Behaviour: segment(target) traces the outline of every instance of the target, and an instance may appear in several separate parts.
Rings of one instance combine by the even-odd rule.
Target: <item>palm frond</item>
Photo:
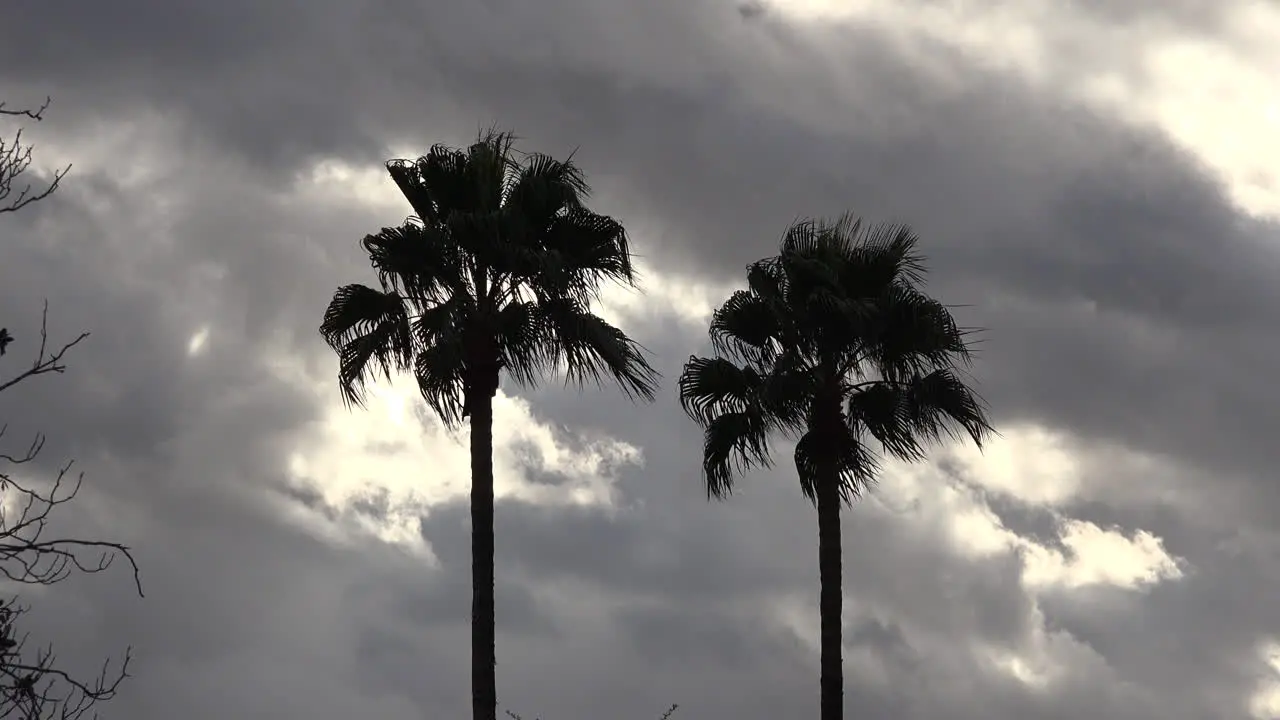
[[[842,289],[840,285],[840,266],[833,261],[832,254],[821,250],[810,253],[793,252],[781,255],[780,260],[781,267],[786,279],[788,294],[793,306],[804,302],[818,292],[838,292]]]
[[[966,436],[980,448],[994,430],[988,419],[984,401],[951,369],[940,369],[920,378],[910,385],[909,399],[912,422],[917,434],[938,441],[944,436],[955,439]]]
[[[757,371],[750,367],[741,367],[724,358],[706,358],[691,356],[685,365],[677,382],[679,399],[682,407],[688,415],[705,428],[716,417],[727,413],[744,412],[751,408],[759,410],[762,400],[763,380]]]
[[[466,354],[462,334],[459,330],[451,328],[435,336],[433,344],[422,349],[415,358],[413,370],[420,392],[426,402],[448,428],[456,428],[461,424],[464,405],[464,383],[466,372]]]
[[[510,243],[503,214],[497,211],[492,212],[469,211],[465,212],[453,212],[439,224],[440,232],[454,246],[461,257],[465,258],[465,265],[473,287],[479,287],[478,278],[481,274],[486,277],[494,275],[498,271]],[[485,289],[486,296],[490,296],[489,287]]]
[[[816,504],[819,484],[833,477],[839,484],[837,490],[843,502],[850,503],[875,481],[880,468],[879,459],[846,427],[838,426],[825,432],[812,427],[800,437],[795,446],[794,459],[802,491],[805,497]],[[836,472],[828,474],[832,467]]]
[[[417,217],[425,224],[433,224],[439,221],[441,214],[432,197],[422,186],[416,161],[404,159],[393,159],[385,163],[385,168],[401,192],[406,198]]]
[[[613,218],[582,208],[572,208],[552,219],[544,233],[544,252],[555,255],[570,284],[569,290],[585,297],[592,297],[604,279],[630,285],[634,283],[635,278],[628,238],[624,227]],[[538,285],[546,285],[538,276],[530,279]],[[556,289],[547,287],[547,292]]]
[[[877,381],[865,383],[848,396],[847,416],[851,430],[856,435],[864,430],[879,441],[887,453],[904,460],[911,461],[925,459],[927,443],[937,443],[945,438],[958,439],[966,435],[980,448],[992,430],[981,400],[952,369],[940,369],[905,382]]]
[[[326,310],[320,331],[327,343],[339,353],[339,384],[345,401],[350,404],[362,404],[364,388],[372,360],[388,379],[393,369],[405,369],[412,360],[412,340],[408,318],[401,298],[393,292],[381,292],[363,285],[353,284],[339,288]]]
[[[768,432],[762,417],[753,411],[726,413],[715,417],[707,425],[704,433],[703,472],[705,485],[709,498],[723,499],[733,492],[734,476],[754,467],[769,467]]]
[[[515,138],[512,133],[491,128],[480,134],[477,140],[467,149],[466,173],[471,192],[471,203],[466,209],[476,213],[495,214],[502,208],[508,185],[508,177],[518,170],[518,164],[511,154]]]
[[[807,424],[810,410],[821,387],[814,368],[808,364],[800,354],[786,347],[774,360],[763,380],[760,396],[771,428],[793,437],[804,430]]]
[[[565,211],[553,218],[543,227],[535,227],[512,210],[503,214],[507,239],[489,264],[497,276],[509,283],[508,287],[526,288],[538,298],[568,298],[585,305],[597,299],[600,287],[607,280],[634,287],[636,278],[625,228],[612,218],[580,208]]]
[[[896,285],[887,290],[878,303],[877,327],[864,340],[864,346],[868,349],[867,358],[885,378],[899,380],[953,366],[967,366],[972,362],[967,340],[968,331],[959,327],[949,310],[938,301],[913,288]]]
[[[420,220],[427,225],[437,224],[459,205],[457,186],[461,184],[465,157],[459,152],[440,143],[430,149],[428,153],[417,160],[399,159],[388,161],[385,166],[389,174]]]
[[[477,197],[476,188],[472,178],[473,171],[469,166],[470,157],[468,152],[437,143],[422,157],[413,164],[415,173],[408,175],[414,182],[414,191],[430,198],[438,212],[432,223],[446,222],[453,214],[475,212],[481,209],[481,199]],[[406,193],[413,205],[417,207],[413,197]]]
[[[799,255],[808,256],[818,251],[822,243],[822,231],[818,222],[810,217],[793,221],[784,232],[779,249],[779,256]]]
[[[925,274],[924,258],[917,250],[920,238],[912,228],[904,224],[881,223],[875,225],[856,241],[856,257],[850,268],[853,272],[848,283],[851,288],[864,286],[874,290],[895,283],[902,283],[913,287],[923,283]]]
[[[748,289],[734,292],[713,314],[709,330],[712,346],[716,353],[744,359],[760,364],[766,364],[776,355],[778,338],[782,333],[782,318],[768,302]]]
[[[785,303],[785,285],[786,279],[779,265],[766,261],[759,261],[747,266],[748,291],[753,294],[763,303],[776,313],[780,313]]]
[[[457,295],[470,293],[465,263],[456,246],[439,226],[425,226],[418,222],[407,222],[400,226],[384,228],[378,233],[366,236],[360,243],[366,251],[384,289],[399,292],[421,304],[443,300]]]
[[[401,159],[389,161],[386,167],[392,178],[424,224],[432,225],[448,221],[454,214],[493,213],[500,209],[508,174],[515,166],[510,150],[515,137],[511,134],[490,129],[481,133],[476,142],[464,150],[438,143],[416,161]]]
[[[642,348],[617,328],[587,310],[582,304],[570,299],[546,299],[537,305],[546,329],[549,353],[566,363],[566,382],[581,386],[589,380],[599,385],[605,375],[611,376],[628,397],[650,400],[655,396],[658,374],[649,363]]]
[[[462,328],[469,326],[475,317],[475,301],[469,295],[457,294],[443,301],[423,308],[411,323],[414,337],[419,347],[428,347],[440,342],[443,337],[462,332]]]
[[[509,372],[519,385],[530,388],[535,387],[541,374],[555,369],[557,359],[554,343],[543,314],[535,301],[513,301],[504,306],[497,315],[496,335],[499,358],[502,367]]]
[[[526,157],[519,170],[510,176],[506,200],[506,205],[513,213],[522,217],[535,227],[544,227],[555,217],[563,212],[579,208],[588,196],[589,189],[582,171],[571,161],[562,161],[541,153],[533,153]]]
[[[904,460],[918,460],[924,458],[924,444],[915,432],[910,385],[883,381],[874,381],[863,384],[848,396],[846,412],[846,418],[854,435],[859,437],[864,430],[877,440],[887,453]]]
[[[522,287],[542,278],[548,287],[568,286],[571,263],[548,251],[548,236],[557,220],[566,213],[582,209],[581,201],[586,191],[585,179],[580,171],[570,162],[535,153],[526,156],[523,163],[515,164],[506,177],[502,210],[492,216],[491,242],[484,246],[484,257],[478,259],[490,272],[499,286],[494,295],[495,302],[499,304],[517,299]]]

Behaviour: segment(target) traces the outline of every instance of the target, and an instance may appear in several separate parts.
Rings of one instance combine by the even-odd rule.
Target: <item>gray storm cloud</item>
[[[935,43],[903,44],[869,24],[790,20],[775,7],[747,20],[728,2],[493,4],[230,2],[198,5],[135,0],[110,5],[47,0],[10,13],[0,63],[4,100],[55,98],[48,121],[29,130],[52,168],[64,158],[77,166],[55,197],[0,221],[0,301],[16,337],[28,337],[46,295],[55,331],[94,331],[64,377],[2,398],[15,430],[48,432],[50,461],[74,455],[88,475],[81,522],[133,544],[150,590],[142,602],[115,585],[70,585],[33,615],[33,631],[95,658],[133,642],[138,665],[107,717],[446,717],[463,712],[468,621],[465,505],[445,499],[424,512],[420,532],[438,563],[352,530],[341,543],[294,516],[352,517],[290,481],[288,456],[314,448],[337,404],[333,362],[314,330],[332,288],[368,273],[355,241],[410,211],[319,194],[309,179],[322,159],[374,170],[388,154],[465,141],[494,120],[517,131],[528,148],[576,155],[597,188],[597,206],[629,223],[644,266],[669,284],[732,284],[796,215],[855,212],[914,224],[930,257],[930,289],[987,332],[975,372],[1015,455],[1034,451],[1017,428],[1042,427],[1064,436],[1075,488],[1047,508],[1016,489],[1051,480],[1034,468],[1010,470],[1012,490],[994,490],[978,468],[937,467],[885,478],[883,497],[856,507],[847,524],[847,691],[861,718],[1237,719],[1269,673],[1258,647],[1280,629],[1275,490],[1271,440],[1280,393],[1268,376],[1280,360],[1277,225],[1242,212],[1193,149]],[[786,464],[748,478],[742,498],[709,506],[697,482],[699,439],[667,391],[654,406],[635,408],[610,392],[569,393],[553,382],[527,395],[533,418],[567,439],[584,430],[638,447],[643,458],[612,469],[617,508],[502,500],[497,510],[499,700],[529,718],[656,717],[673,701],[692,719],[800,716],[816,712],[816,525]],[[1146,529],[1183,571],[1141,586],[1028,582],[1042,547],[1075,568],[1067,529],[1072,520],[1129,537]],[[623,319],[670,379],[706,339],[687,318],[637,314]],[[1128,4],[1088,2],[1066,12],[1127,24],[1158,20],[1169,32],[1216,33],[1222,19],[1186,2],[1143,17]],[[443,454],[459,448],[426,421],[401,430]],[[529,460],[511,471],[541,483],[553,462]],[[387,454],[397,438],[360,437]],[[188,345],[202,327],[209,335],[197,354]]]

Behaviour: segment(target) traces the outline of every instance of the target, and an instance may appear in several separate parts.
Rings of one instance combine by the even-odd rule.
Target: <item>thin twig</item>
[[[72,168],[71,163],[56,171],[44,189],[33,192],[32,185],[28,183],[18,189],[16,197],[10,198],[22,175],[30,168],[33,145],[23,143],[22,135],[23,131],[20,127],[9,140],[0,139],[0,214],[12,213],[52,195],[59,187],[62,180]],[[39,122],[44,119],[44,113],[52,101],[49,96],[38,109],[9,109],[4,102],[0,102],[0,116],[19,117]]]
[[[48,373],[65,373],[65,365],[61,364],[62,358],[67,352],[89,336],[89,332],[82,332],[74,339],[66,343],[58,350],[51,354],[47,354],[48,340],[47,322],[48,310],[48,302],[46,298],[43,308],[41,330],[41,340],[38,353],[30,368],[18,375],[6,381],[0,383],[0,392],[5,390],[31,377]]]

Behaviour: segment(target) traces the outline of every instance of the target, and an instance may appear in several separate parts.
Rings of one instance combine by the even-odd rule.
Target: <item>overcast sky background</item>
[[[595,207],[625,221],[644,269],[647,297],[612,292],[603,310],[652,350],[667,382],[656,404],[633,408],[617,390],[503,389],[496,409],[499,700],[530,720],[651,719],[678,701],[678,720],[814,717],[817,711],[816,523],[780,444],[778,469],[746,477],[740,497],[712,506],[698,483],[699,433],[677,410],[672,382],[687,355],[705,350],[706,316],[794,217],[855,211],[873,220],[907,220],[923,235],[934,293],[988,332],[975,373],[1003,435],[982,457],[965,448],[940,448],[933,463],[889,469],[877,491],[845,515],[846,691],[850,716],[866,720],[1207,720],[1280,717],[1280,488],[1276,475],[1280,300],[1280,7],[1261,1],[782,0],[742,7],[728,0],[546,0],[540,3],[303,0],[195,2],[42,0],[7,7],[0,35],[0,98],[14,105],[55,98],[45,123],[27,125],[41,171],[76,164],[56,196],[0,221],[0,318],[17,337],[0,369],[13,374],[31,353],[44,296],[56,338],[91,330],[64,376],[41,378],[0,397],[10,443],[45,430],[44,473],[73,456],[88,479],[66,528],[135,546],[148,597],[132,597],[127,572],[79,579],[39,597],[31,629],[86,666],[134,644],[134,675],[106,718],[465,718],[468,705],[469,544],[465,436],[446,435],[403,384],[379,391],[367,412],[345,411],[335,388],[336,361],[315,330],[335,287],[374,279],[356,241],[411,212],[380,167],[387,157],[418,156],[432,143],[464,144],[492,122],[518,131],[524,148],[577,157],[595,186]]]

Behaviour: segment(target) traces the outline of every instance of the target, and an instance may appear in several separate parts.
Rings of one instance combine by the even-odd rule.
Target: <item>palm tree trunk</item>
[[[836,477],[822,477],[816,489],[819,532],[820,614],[821,629],[820,634],[820,720],[841,720],[843,715],[842,638],[842,573],[840,507],[840,497]]]
[[[471,496],[472,538],[472,693],[473,720],[496,720],[497,697],[496,692],[494,525],[493,428],[493,394],[481,391],[474,393],[471,402],[471,438],[470,442],[472,485]]]

